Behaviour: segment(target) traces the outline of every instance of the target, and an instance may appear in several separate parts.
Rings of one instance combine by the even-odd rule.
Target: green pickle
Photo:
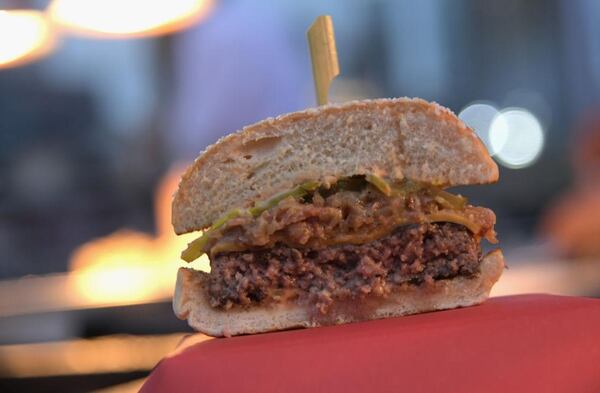
[[[376,175],[372,174],[369,174],[365,176],[366,181],[373,185],[375,187],[383,194],[389,197],[392,193],[392,189],[388,182],[387,182],[382,178]]]
[[[260,202],[253,207],[248,210],[253,217],[257,217],[265,211],[272,208],[276,206],[283,200],[291,196],[295,198],[300,198],[311,192],[315,190],[319,187],[319,183],[315,181],[311,181],[298,186],[290,191],[283,192],[277,195],[266,201]]]
[[[431,190],[436,200],[437,200],[447,207],[457,210],[461,210],[465,208],[468,202],[467,198],[460,195],[456,195],[448,192],[441,189],[436,188]]]
[[[185,262],[191,262],[203,255],[205,252],[204,248],[212,233],[224,225],[230,220],[239,217],[243,215],[243,211],[239,209],[233,209],[222,216],[215,221],[208,230],[203,233],[201,237],[189,243],[187,248],[182,252],[181,257]]]
[[[401,184],[396,184],[392,185],[392,193],[395,195],[405,195],[417,192],[427,187],[425,185],[419,182],[413,181],[408,179],[404,179]]]

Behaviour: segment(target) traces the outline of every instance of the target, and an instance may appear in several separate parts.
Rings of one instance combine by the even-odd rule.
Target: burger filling
[[[211,265],[208,293],[212,307],[224,309],[290,301],[312,305],[318,314],[326,315],[336,302],[370,297],[384,298],[396,288],[411,285],[429,285],[437,281],[461,276],[470,277],[478,274],[482,254],[479,240],[483,237],[495,243],[494,213],[487,209],[468,205],[466,199],[434,187],[410,181],[392,185],[374,176],[357,176],[341,180],[328,187],[307,183],[244,211],[234,209],[219,220],[184,252],[183,258],[190,261],[205,252],[209,254]]]

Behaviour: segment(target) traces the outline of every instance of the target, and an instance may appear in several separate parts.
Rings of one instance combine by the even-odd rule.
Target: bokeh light
[[[54,47],[55,38],[53,30],[42,12],[33,10],[0,10],[0,68],[11,67],[24,64],[42,57],[50,52]]]
[[[511,168],[521,168],[529,166],[534,163],[541,153],[544,145],[544,132],[541,123],[532,113],[525,109],[521,108],[507,108],[494,118],[490,127],[489,135],[489,139],[492,150],[496,152],[495,157],[502,165]]]
[[[214,0],[68,0],[53,0],[49,8],[49,14],[54,21],[62,27],[75,33],[96,37],[117,38],[151,36],[173,32],[188,27],[207,15],[212,8]]]
[[[483,101],[477,101],[468,105],[459,113],[458,117],[470,127],[473,128],[476,133],[483,142],[491,155],[494,156],[497,152],[491,144],[489,134],[492,123],[498,116],[500,112],[492,103]],[[498,121],[503,122],[503,119]]]

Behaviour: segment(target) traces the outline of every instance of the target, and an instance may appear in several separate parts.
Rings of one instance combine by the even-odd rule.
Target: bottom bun
[[[384,298],[378,298],[368,312],[350,312],[336,311],[335,319],[326,320],[314,319],[309,307],[292,303],[279,304],[242,309],[219,310],[210,306],[207,295],[206,286],[209,274],[186,268],[179,268],[173,303],[175,314],[181,319],[186,319],[191,327],[210,336],[228,336],[257,333],[301,327],[312,327],[392,317],[468,306],[481,303],[486,300],[493,285],[499,278],[504,268],[503,255],[499,249],[484,256],[480,266],[480,273],[473,277],[458,277],[451,279],[435,281],[433,284],[404,286],[394,291]],[[366,305],[372,304],[367,300]]]

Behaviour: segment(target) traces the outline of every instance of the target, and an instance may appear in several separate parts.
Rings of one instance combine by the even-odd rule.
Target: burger
[[[399,98],[358,101],[337,105],[328,105],[261,121],[225,137],[206,149],[185,172],[173,200],[172,217],[175,231],[179,234],[200,230],[204,232],[183,251],[181,259],[190,262],[207,253],[210,263],[210,274],[184,267],[178,273],[173,305],[175,314],[195,329],[211,336],[226,336],[363,321],[473,305],[483,302],[505,268],[501,250],[483,254],[480,241],[496,242],[493,211],[469,204],[465,197],[446,191],[449,187],[492,183],[498,180],[498,168],[475,133],[446,108],[418,99]]]

